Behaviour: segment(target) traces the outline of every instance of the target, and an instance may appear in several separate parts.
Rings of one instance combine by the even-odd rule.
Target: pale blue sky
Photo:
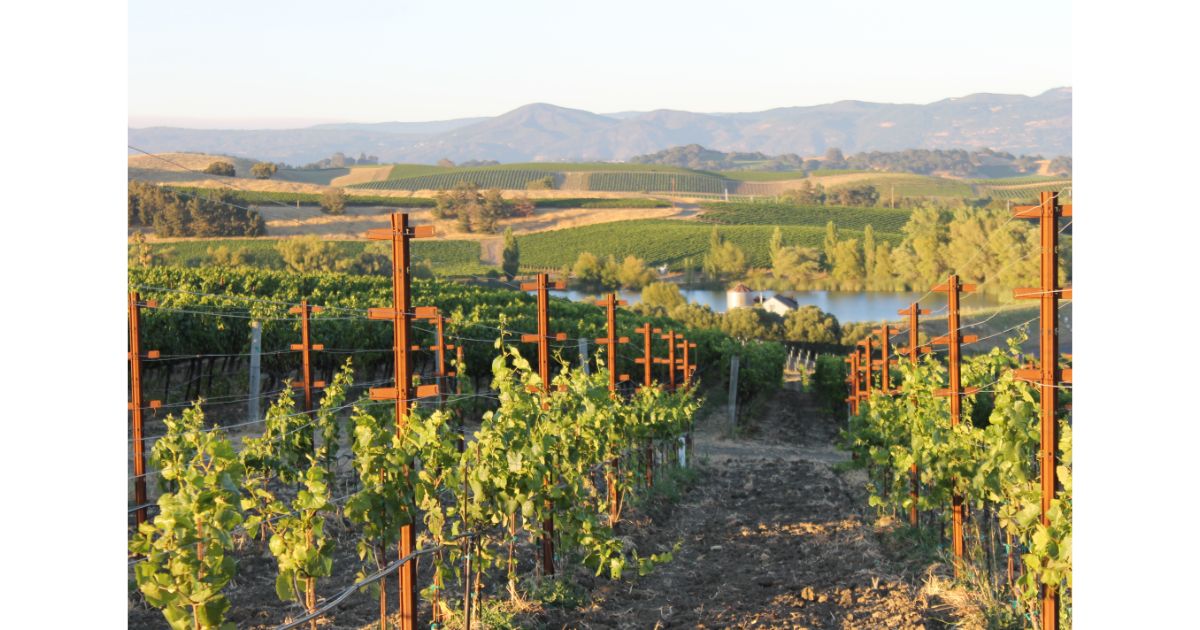
[[[131,0],[129,4],[129,112],[131,124],[291,126],[319,121],[412,121],[495,115],[534,101],[601,112],[666,108],[696,111],[753,111],[784,106],[820,104],[844,99],[920,103],[977,92],[1034,94],[1071,83],[1070,2],[1013,0],[1008,2],[867,0],[804,2],[667,2],[611,0],[584,2],[502,2],[228,1],[178,2]]]

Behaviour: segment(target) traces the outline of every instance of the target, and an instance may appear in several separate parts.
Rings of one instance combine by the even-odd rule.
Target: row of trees
[[[828,272],[828,287],[849,290],[883,290],[926,289],[955,271],[964,282],[981,284],[984,290],[1003,294],[1016,287],[1035,284],[1039,271],[1039,238],[1036,226],[1011,220],[1011,213],[1003,207],[951,211],[933,206],[925,206],[915,210],[903,229],[904,239],[895,249],[887,242],[877,242],[871,225],[864,230],[862,239],[841,239],[836,226],[831,222],[827,225],[823,251],[824,265]],[[1065,259],[1064,270],[1070,269],[1070,235],[1063,237],[1062,254]]]
[[[203,173],[225,177],[236,177],[237,173],[235,165],[228,161],[221,160],[210,163],[204,170]],[[251,168],[251,174],[258,179],[269,179],[275,175],[280,165],[275,163],[267,162],[257,162]]]
[[[505,201],[499,189],[480,191],[478,185],[472,182],[460,181],[452,190],[438,191],[435,196],[435,206],[431,212],[437,219],[456,219],[458,229],[463,232],[496,233],[500,219],[515,216],[527,216],[533,212],[534,204],[526,198],[520,199],[510,203]]]
[[[878,190],[872,185],[866,184],[841,187],[827,191],[822,184],[814,184],[810,181],[804,181],[798,188],[786,191],[783,195],[789,202],[807,206],[831,204],[829,205],[870,207],[878,205],[880,198]]]
[[[128,186],[128,224],[131,228],[140,227],[151,227],[159,237],[217,236],[262,236],[266,234],[266,223],[259,213],[238,204],[232,194],[226,191],[212,191],[202,195],[169,190],[145,182],[131,181]]]
[[[857,342],[860,327],[856,325],[843,327],[834,315],[825,312],[816,306],[808,305],[789,312],[783,316],[756,308],[737,308],[722,314],[715,312],[708,306],[688,303],[675,283],[654,281],[643,289],[640,302],[631,309],[644,315],[668,316],[681,322],[688,328],[718,330],[738,340],[771,340],[785,342],[823,344],[841,344]]]
[[[589,252],[581,252],[572,269],[574,278],[586,286],[593,288],[612,289],[620,288],[639,289],[649,284],[655,277],[654,272],[647,267],[644,260],[632,255],[627,256],[619,263],[612,254],[602,259]]]
[[[667,165],[702,170],[811,171],[820,170],[871,170],[925,174],[940,172],[963,176],[990,177],[1036,173],[1043,159],[1042,155],[1017,155],[985,148],[977,150],[910,149],[901,151],[881,151],[861,152],[848,157],[837,147],[829,147],[821,158],[805,158],[793,153],[772,156],[757,152],[725,152],[709,149],[697,144],[668,148],[652,154],[635,156],[628,160],[632,163]],[[1070,156],[1051,160],[1050,174],[1071,176]]]

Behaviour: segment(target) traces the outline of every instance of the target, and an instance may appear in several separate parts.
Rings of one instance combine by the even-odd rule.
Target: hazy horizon
[[[874,1],[814,5],[786,2],[745,2],[733,7],[717,2],[650,3],[619,0],[600,6],[546,2],[422,4],[359,1],[335,5],[306,1],[283,5],[215,0],[199,5],[132,0],[129,6],[129,122],[140,126],[146,121],[186,121],[191,125],[288,127],[330,122],[430,121],[497,115],[537,101],[598,113],[666,109],[700,112],[744,112],[854,100],[888,103],[925,103],[982,92],[1031,95],[1070,84],[1070,3],[1018,0],[997,11],[993,5],[932,0],[917,4]],[[1045,24],[1063,26],[1047,38]]]
[[[323,124],[367,124],[396,122],[413,123],[436,122],[453,119],[494,117],[536,103],[531,101],[511,109],[492,113],[481,113],[434,120],[353,120],[333,117],[321,118],[275,118],[267,117],[257,118],[233,117],[229,118],[145,115],[139,116],[130,115],[126,125],[131,128],[168,127],[214,130],[279,130],[303,128]],[[802,107],[824,105],[836,102],[862,99],[840,99],[824,103],[779,104],[756,111],[790,107]],[[627,109],[612,111],[592,111],[601,115],[613,115],[674,109],[662,107],[642,110]],[[880,103],[924,105],[942,100],[966,97],[972,94],[956,94],[920,103],[875,101]],[[1071,85],[1058,85],[1034,92],[1014,95],[1032,97],[1055,89],[1072,89]],[[714,115],[744,113],[731,111],[709,112],[685,109],[680,111]],[[1015,94],[993,91],[972,93],[1009,94]],[[555,103],[547,104],[566,107]]]

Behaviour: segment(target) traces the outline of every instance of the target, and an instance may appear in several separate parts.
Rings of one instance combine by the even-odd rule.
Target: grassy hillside
[[[588,251],[599,256],[613,255],[620,259],[631,254],[644,259],[650,264],[667,264],[674,268],[680,268],[685,258],[691,258],[694,265],[699,265],[709,248],[709,237],[715,225],[698,222],[674,220],[640,220],[594,225],[532,234],[518,237],[522,266],[542,268],[548,267],[559,268],[574,263],[580,252]],[[767,247],[774,225],[724,225],[717,227],[723,236],[743,249],[751,266],[765,267],[770,265]],[[824,237],[824,227],[805,225],[781,226],[786,243],[821,248]],[[898,243],[901,239],[899,234],[892,232],[876,232],[876,240]],[[840,238],[861,238],[861,230],[841,229]]]

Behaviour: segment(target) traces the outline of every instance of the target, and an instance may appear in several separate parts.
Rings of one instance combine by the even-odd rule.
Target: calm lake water
[[[946,294],[933,293],[928,295],[917,292],[864,292],[842,291],[799,291],[785,293],[800,305],[815,305],[823,311],[834,314],[840,322],[871,321],[898,319],[897,311],[908,307],[914,300],[921,299],[922,308],[938,309],[946,304]],[[709,306],[713,311],[723,313],[728,310],[725,291],[708,289],[681,289],[681,293],[691,303]],[[977,308],[998,305],[997,301],[989,295],[973,294],[963,300],[963,308]],[[591,300],[600,297],[599,293],[576,290],[551,291],[551,294],[576,301]],[[621,298],[632,304],[640,302],[640,292],[623,290],[618,292]],[[756,297],[770,298],[774,291],[753,292]]]

